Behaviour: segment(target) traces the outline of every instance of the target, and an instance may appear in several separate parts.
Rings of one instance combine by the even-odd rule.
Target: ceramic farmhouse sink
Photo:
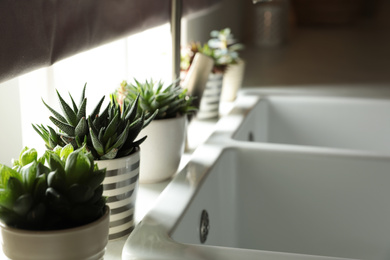
[[[261,148],[250,144],[228,145],[222,148],[211,145],[205,145],[197,150],[189,163],[173,180],[164,191],[155,205],[129,237],[123,252],[123,259],[239,259],[291,260],[296,259],[361,259],[384,260],[389,258],[390,224],[390,157],[351,155],[343,153],[313,153],[309,150],[283,149],[276,147]],[[203,212],[207,212],[207,218],[202,219]]]
[[[211,136],[195,150],[188,163],[173,179],[164,190],[155,204],[129,237],[123,249],[122,256],[123,260],[152,259],[190,259],[297,260],[328,260],[335,259],[384,260],[390,258],[390,153],[388,134],[390,130],[390,103],[387,99],[352,97],[278,95],[259,95],[254,93],[239,96],[230,113],[219,120]]]
[[[390,99],[356,98],[320,96],[264,96],[257,99],[233,135],[233,139],[241,141],[249,141],[261,143],[280,144],[333,148],[379,153],[390,154]],[[241,103],[247,98],[242,97]]]

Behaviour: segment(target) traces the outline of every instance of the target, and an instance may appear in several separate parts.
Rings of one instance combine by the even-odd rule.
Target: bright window
[[[102,96],[106,94],[106,103],[109,98],[109,94],[117,88],[122,80],[132,81],[134,77],[140,81],[153,78],[170,84],[172,72],[170,24],[166,24],[120,40],[116,41],[74,56],[59,62],[50,67],[37,70],[19,77],[16,82],[19,88],[20,111],[7,111],[1,106],[0,117],[5,120],[21,120],[21,133],[15,130],[15,136],[0,137],[0,146],[2,151],[15,144],[10,141],[14,138],[22,138],[19,151],[25,146],[34,147],[41,151],[45,149],[43,140],[33,129],[31,124],[53,125],[48,118],[51,114],[42,103],[41,97],[56,110],[60,111],[55,89],[59,91],[65,100],[69,101],[68,92],[71,93],[77,104],[83,85],[87,83],[86,95],[88,98],[87,109],[91,111]],[[0,153],[0,162],[5,163],[19,154],[14,151],[7,153]],[[2,100],[8,100],[16,98],[15,91],[3,93]],[[7,128],[7,122],[2,121],[1,125]]]

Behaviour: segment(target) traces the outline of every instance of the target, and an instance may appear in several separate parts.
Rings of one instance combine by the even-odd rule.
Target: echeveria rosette
[[[91,154],[84,147],[76,150],[69,144],[63,148],[57,147],[53,150],[47,150],[43,156],[38,158],[36,150],[25,148],[21,153],[18,160],[14,162],[12,168],[0,163],[0,218],[3,223],[16,228],[36,230],[55,230],[78,226],[92,222],[103,215],[106,202],[103,196],[103,188],[102,183],[105,177],[105,169],[98,169]]]

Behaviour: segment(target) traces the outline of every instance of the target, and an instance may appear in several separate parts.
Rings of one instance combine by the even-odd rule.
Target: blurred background
[[[337,88],[341,86],[354,86],[359,85],[365,88],[379,86],[388,89],[390,81],[390,35],[389,0],[277,0],[254,3],[250,0],[222,0],[218,5],[204,12],[186,16],[181,22],[181,45],[192,41],[207,42],[211,31],[229,27],[237,40],[245,44],[245,48],[241,54],[246,63],[243,88],[254,87],[268,89],[303,87],[314,88],[324,86]],[[49,111],[43,106],[41,98],[57,109],[56,89],[65,96],[69,91],[77,101],[82,87],[87,83],[88,104],[95,104],[102,95],[107,95],[117,88],[122,80],[149,79],[161,80],[168,83],[171,79],[172,71],[170,25],[166,23],[128,36],[77,54],[57,62],[51,66],[38,69],[0,83],[0,117],[1,121],[0,148],[0,162],[7,162],[19,154],[20,150],[25,146],[44,148],[40,138],[31,127],[32,123],[49,124]]]

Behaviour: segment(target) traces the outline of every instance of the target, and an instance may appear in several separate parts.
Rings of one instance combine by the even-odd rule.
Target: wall
[[[21,127],[20,108],[19,95],[18,80],[14,79],[3,83],[0,86],[1,95],[0,96],[0,118],[1,122],[0,129],[0,163],[10,166],[12,158],[17,158],[22,147],[22,138]],[[14,113],[9,113],[12,111]]]
[[[182,35],[182,43],[187,43],[193,41],[199,41],[203,43],[207,42],[210,37],[210,32],[213,30],[219,30],[223,29],[227,27],[231,28],[232,32],[236,39],[241,39],[241,32],[243,0],[222,0],[220,5],[202,16],[192,17],[187,18],[183,25],[187,30],[187,35]]]

